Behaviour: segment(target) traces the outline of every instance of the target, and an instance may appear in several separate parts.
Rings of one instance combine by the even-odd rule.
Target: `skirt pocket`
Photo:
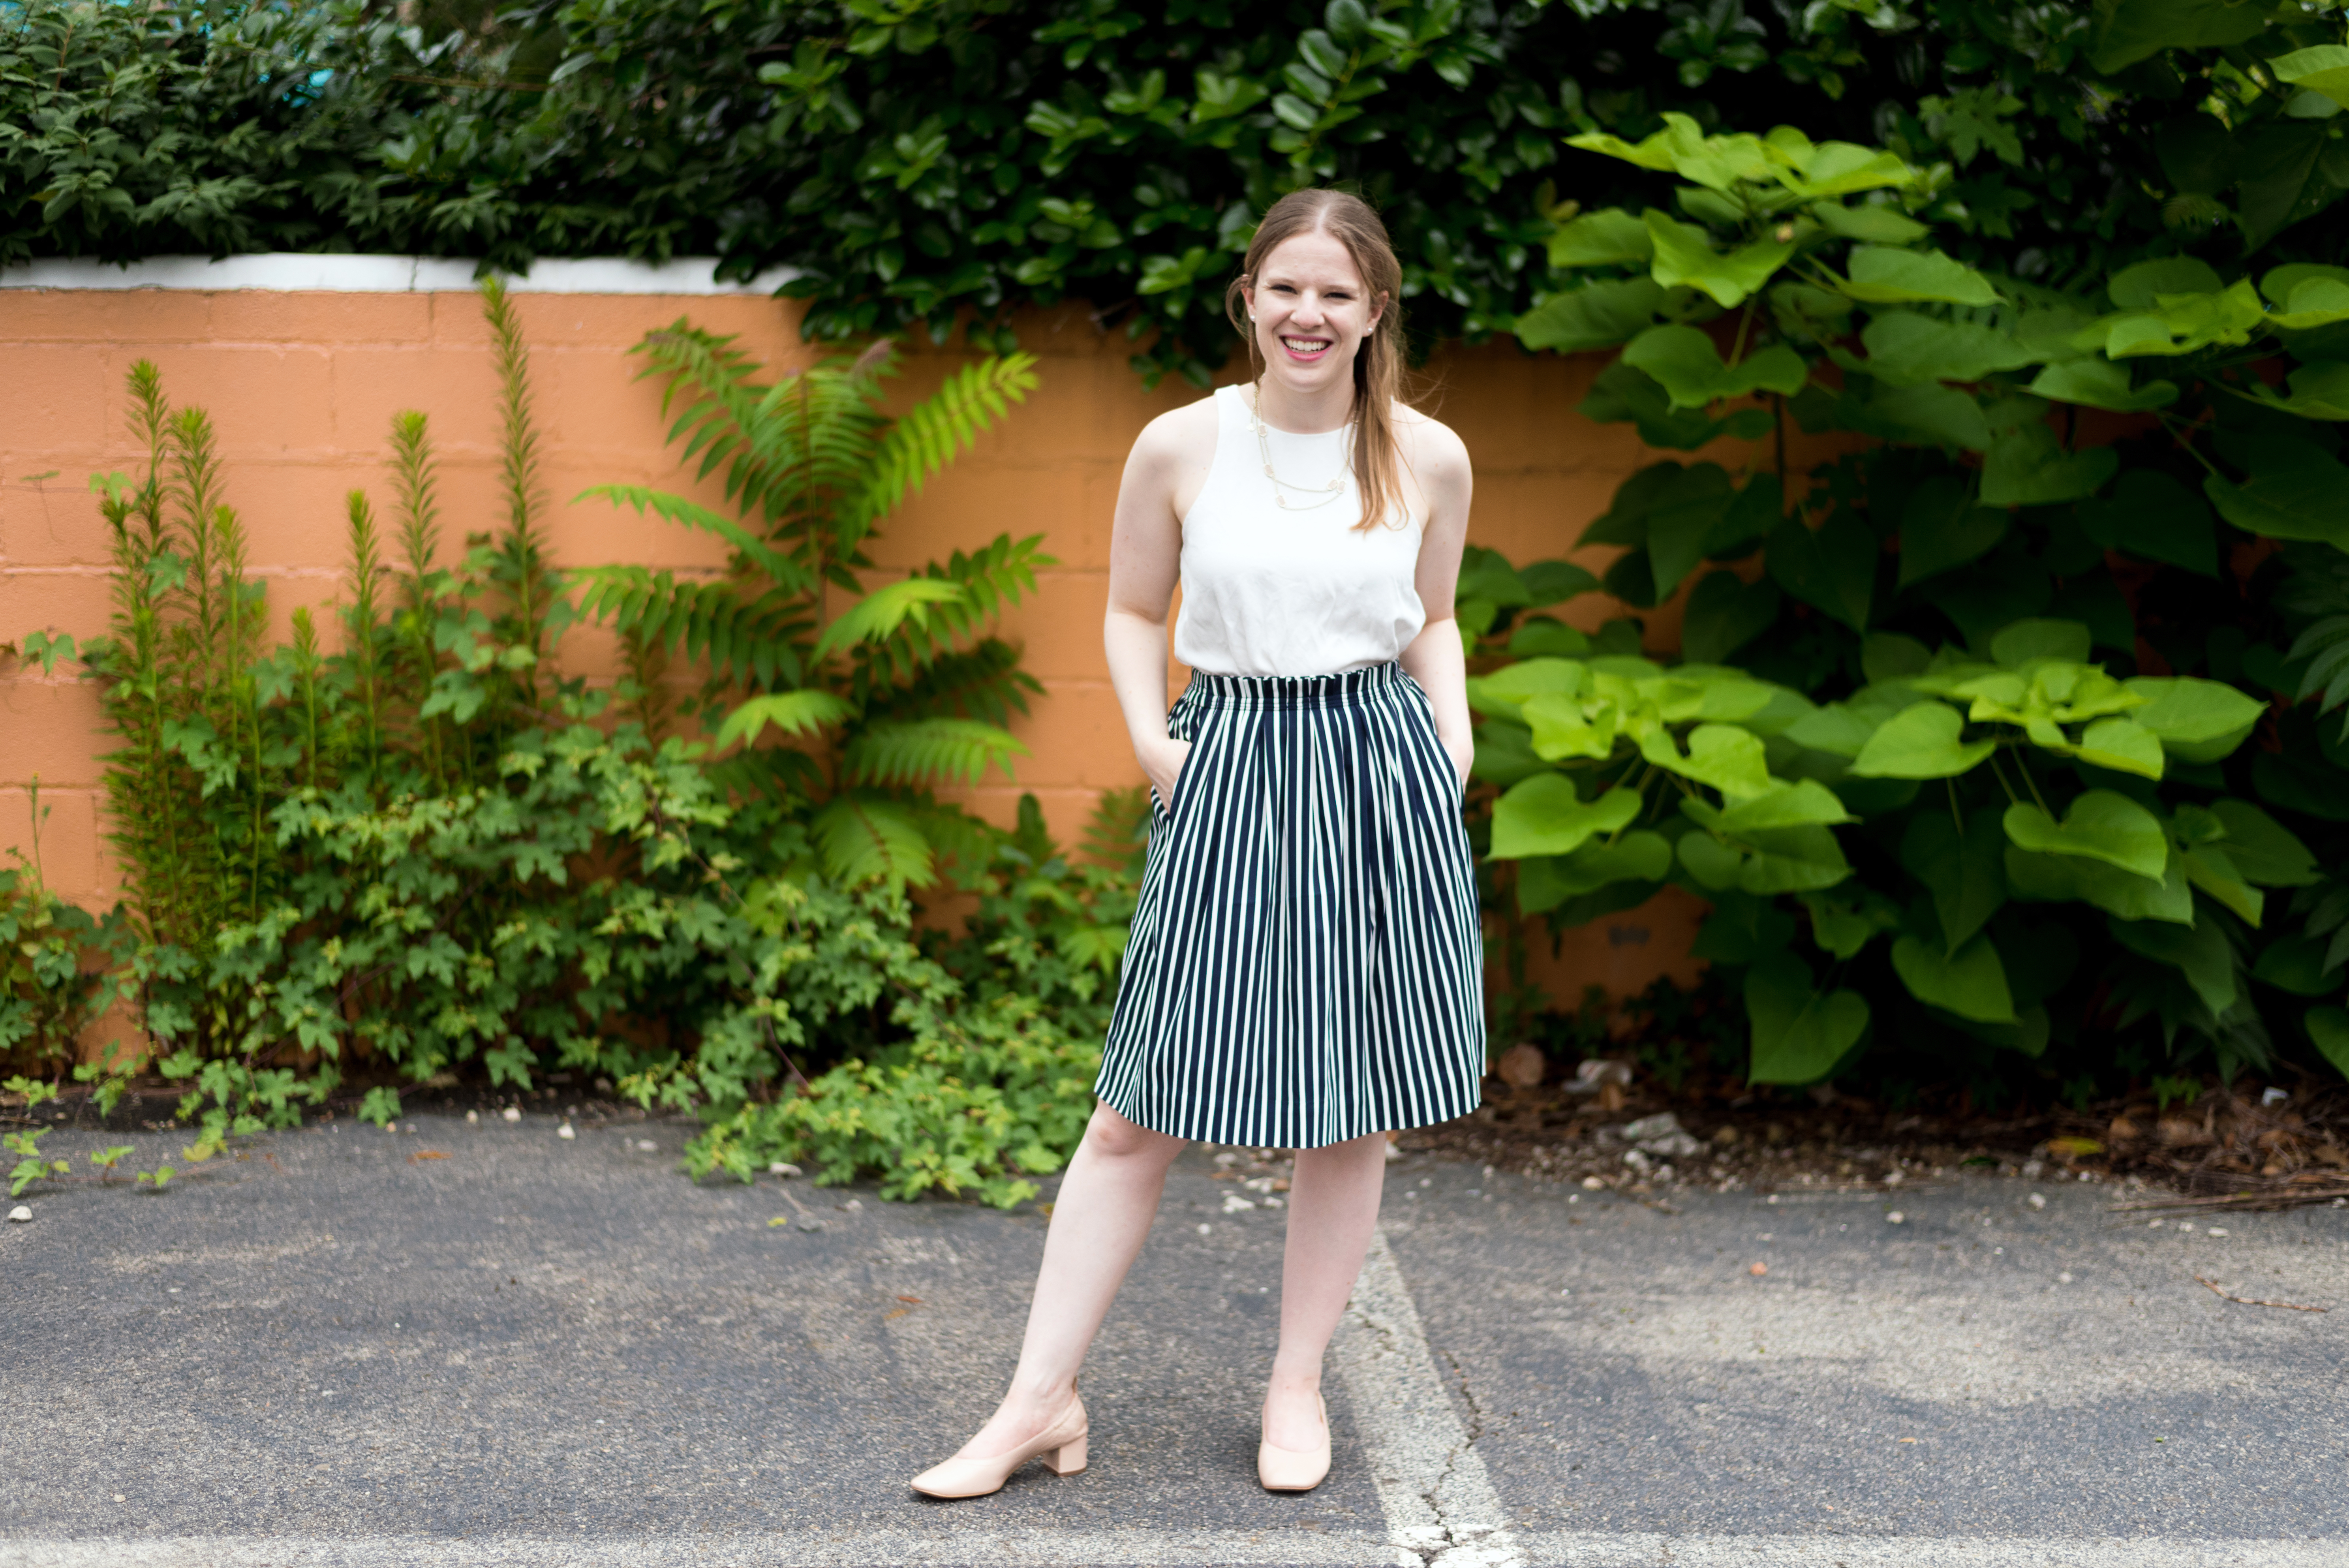
[[[1194,775],[1200,748],[1193,712],[1185,701],[1179,699],[1166,715],[1165,729],[1169,738],[1185,740],[1190,745],[1174,784],[1171,798],[1162,798],[1154,783],[1148,788],[1154,821],[1170,826],[1174,819],[1176,809],[1190,793],[1188,786]]]

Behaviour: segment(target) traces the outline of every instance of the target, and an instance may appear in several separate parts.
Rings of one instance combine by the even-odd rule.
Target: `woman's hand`
[[[1463,793],[1467,789],[1474,760],[1474,740],[1457,740],[1447,738],[1444,742],[1445,750],[1457,773]]]
[[[1192,745],[1192,742],[1168,737],[1153,737],[1136,745],[1136,755],[1150,783],[1155,789],[1161,809],[1171,813],[1176,782]]]

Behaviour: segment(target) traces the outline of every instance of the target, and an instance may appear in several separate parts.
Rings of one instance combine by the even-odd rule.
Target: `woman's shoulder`
[[[1440,468],[1457,463],[1465,467],[1469,458],[1464,442],[1449,426],[1410,405],[1398,401],[1392,404],[1392,423],[1399,443],[1414,465],[1429,463]]]
[[[1134,454],[1137,458],[1197,458],[1203,447],[1211,456],[1217,434],[1219,416],[1216,395],[1211,394],[1156,416],[1146,424],[1135,441]]]

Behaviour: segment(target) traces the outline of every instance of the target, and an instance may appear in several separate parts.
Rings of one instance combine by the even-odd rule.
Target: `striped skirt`
[[[1180,1137],[1268,1147],[1309,1147],[1454,1118],[1477,1106],[1485,1055],[1477,895],[1456,770],[1438,739],[1425,691],[1394,663],[1312,679],[1195,675],[1166,719],[1169,735],[1192,742],[1169,803],[1154,802],[1143,877],[1096,1091],[1103,1101],[1138,1125]]]

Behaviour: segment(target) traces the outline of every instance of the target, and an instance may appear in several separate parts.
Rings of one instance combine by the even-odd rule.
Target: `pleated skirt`
[[[1486,1054],[1477,895],[1456,770],[1439,740],[1425,691],[1395,662],[1309,679],[1195,674],[1167,716],[1168,734],[1192,742],[1169,802],[1153,797],[1145,869],[1095,1092],[1135,1124],[1179,1137],[1296,1149],[1449,1120],[1476,1106]]]

